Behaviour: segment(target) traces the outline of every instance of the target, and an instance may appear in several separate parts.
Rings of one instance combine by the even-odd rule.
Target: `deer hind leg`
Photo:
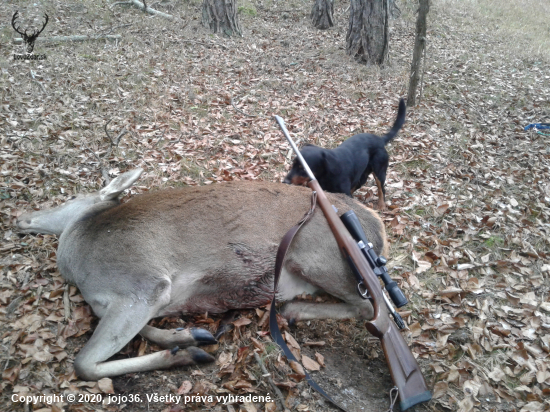
[[[357,302],[335,303],[325,303],[303,302],[297,301],[287,303],[282,310],[282,314],[285,318],[297,321],[304,321],[318,319],[350,319],[355,318],[368,320],[372,318],[372,306],[369,301],[365,301],[357,295]]]
[[[349,319],[354,318],[370,320],[374,314],[371,302],[360,297],[357,291],[357,283],[339,255],[338,247],[335,242],[334,249],[338,254],[333,255],[313,253],[311,247],[295,249],[292,255],[287,258],[281,281],[299,276],[301,280],[343,301],[343,303],[321,303],[297,301],[291,301],[286,304],[281,313],[286,319],[302,320],[325,319]],[[321,238],[323,234],[316,234],[315,238]],[[309,228],[305,225],[304,232]]]
[[[155,343],[161,347],[171,349],[175,347],[183,348],[191,346],[208,345],[217,343],[216,339],[206,330],[198,328],[185,329],[179,330],[178,329],[164,330],[146,325],[139,333],[145,338]]]
[[[135,300],[123,297],[117,297],[116,302],[108,305],[93,335],[77,356],[74,363],[75,372],[80,377],[87,380],[97,380],[104,377],[121,375],[127,373],[147,371],[214,361],[213,357],[202,350],[195,347],[190,347],[184,350],[174,348],[135,358],[107,361],[112,356],[118,352],[136,335],[143,330],[149,320],[157,314],[163,303],[150,304],[144,299]],[[159,303],[163,299],[157,299]]]

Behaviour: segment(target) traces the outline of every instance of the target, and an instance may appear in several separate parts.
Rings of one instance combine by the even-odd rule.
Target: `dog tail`
[[[389,143],[397,134],[405,122],[406,108],[404,100],[400,99],[398,112],[396,120],[391,130],[383,137],[385,145]]]

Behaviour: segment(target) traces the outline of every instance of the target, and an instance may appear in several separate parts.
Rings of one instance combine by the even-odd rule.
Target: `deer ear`
[[[139,168],[126,172],[119,176],[111,182],[104,188],[99,191],[101,200],[110,200],[115,198],[119,196],[121,192],[130,187],[140,176],[143,172],[143,169]]]

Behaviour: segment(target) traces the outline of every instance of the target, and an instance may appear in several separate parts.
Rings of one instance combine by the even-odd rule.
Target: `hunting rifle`
[[[275,116],[276,120],[310,179],[308,186],[317,193],[317,203],[323,212],[333,233],[341,251],[351,268],[358,281],[358,291],[361,296],[371,300],[374,311],[374,317],[366,325],[369,332],[380,339],[393,382],[398,391],[401,411],[403,411],[417,404],[431,399],[431,394],[427,387],[419,366],[398,329],[397,323],[404,327],[404,324],[384,293],[368,258],[369,246],[361,237],[361,233],[355,233],[356,241],[338,216],[335,207],[330,203],[312,172],[291,138],[281,117]],[[402,303],[405,298],[397,293],[396,297],[397,301]],[[393,315],[396,323],[390,321],[389,312]],[[378,261],[377,266],[383,266],[384,261]],[[360,232],[363,232],[358,220]],[[390,279],[386,272],[386,280]]]

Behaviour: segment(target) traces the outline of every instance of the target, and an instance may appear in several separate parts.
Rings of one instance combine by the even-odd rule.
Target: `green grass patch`
[[[101,60],[96,56],[85,54],[83,54],[79,56],[83,58],[86,60],[90,60],[96,62]]]
[[[270,354],[278,352],[280,349],[278,345],[272,342],[266,342],[265,345],[266,356],[270,355]],[[265,359],[265,355],[263,358]]]
[[[243,5],[239,6],[238,9],[238,13],[250,16],[255,16],[257,15],[257,11],[255,6],[251,3],[247,2],[243,2]]]
[[[501,247],[503,246],[505,242],[503,238],[499,236],[494,235],[485,240],[484,245],[489,248],[496,247]]]

